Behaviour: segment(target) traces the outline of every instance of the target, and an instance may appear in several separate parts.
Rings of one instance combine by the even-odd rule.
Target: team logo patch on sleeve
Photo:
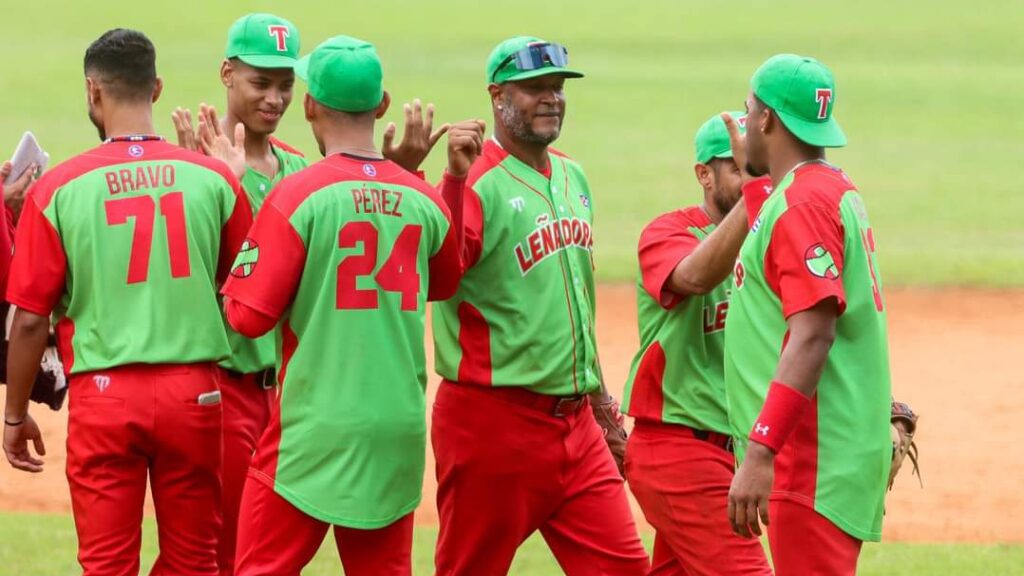
[[[235,261],[231,270],[231,275],[240,278],[245,278],[250,276],[253,272],[257,264],[259,256],[259,246],[251,239],[246,239],[241,246]]]
[[[805,262],[808,269],[813,275],[817,277],[831,280],[835,280],[839,278],[838,269],[831,254],[821,243],[811,246],[805,253]]]

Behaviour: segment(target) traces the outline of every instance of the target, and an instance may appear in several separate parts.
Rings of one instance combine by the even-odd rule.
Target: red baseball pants
[[[218,543],[218,560],[221,576],[232,576],[234,572],[239,512],[243,491],[252,457],[258,441],[269,423],[271,408],[275,393],[274,389],[264,389],[256,380],[254,374],[239,375],[221,369],[221,384],[223,411],[223,432],[222,514],[223,524]]]
[[[695,438],[684,427],[668,424],[649,424],[638,421],[627,443],[625,470],[629,485],[648,521],[657,531],[654,547],[652,576],[755,576],[771,576],[772,572],[760,542],[755,539],[745,539],[733,534],[727,515],[728,493],[734,473],[734,457],[732,453],[708,441]]]
[[[855,576],[862,541],[851,536],[808,506],[784,499],[771,499],[769,505],[769,518],[768,537],[777,576]]]
[[[250,473],[243,494],[238,539],[236,570],[237,576],[299,576],[300,572],[312,559],[320,547],[330,525],[305,514],[276,493],[261,479]],[[333,526],[336,545],[346,576],[410,576],[413,527],[413,513],[386,527],[374,530],[363,530],[337,526]]]
[[[217,576],[216,543],[220,528],[221,404],[198,405],[198,395],[218,390],[217,368],[211,364],[198,365],[132,365],[72,376],[69,385],[70,400],[67,449],[67,472],[79,545],[79,560],[85,576],[138,575],[142,517],[148,474],[156,511],[160,552],[150,575]]]
[[[518,546],[535,531],[540,531],[567,576],[646,575],[650,566],[632,517],[622,480],[588,404],[564,417],[511,401],[492,389],[446,382],[441,385],[433,411],[432,440],[437,464],[439,513],[441,525],[435,561],[437,576],[491,576],[507,574]]]

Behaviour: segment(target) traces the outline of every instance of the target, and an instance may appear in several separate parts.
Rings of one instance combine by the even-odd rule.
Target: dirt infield
[[[886,540],[915,541],[1024,542],[1024,500],[1018,492],[1024,476],[1024,451],[1012,430],[1024,412],[1024,382],[1016,355],[1023,355],[1024,292],[902,289],[889,291],[887,296],[895,395],[908,402],[922,415],[920,439],[925,488],[920,490],[915,479],[905,473],[889,497],[885,534]],[[44,473],[35,476],[16,472],[3,463],[0,467],[0,510],[69,512],[68,488],[63,474],[66,413],[51,413],[36,407],[33,413],[42,425],[49,452]],[[601,286],[598,296],[600,350],[611,389],[618,396],[637,345],[633,286],[623,285]],[[432,464],[429,459],[423,504],[417,514],[421,523],[436,523]],[[431,380],[429,392],[433,394],[438,382]]]

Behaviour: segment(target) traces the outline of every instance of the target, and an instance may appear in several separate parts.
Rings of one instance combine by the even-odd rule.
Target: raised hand
[[[203,103],[200,107],[198,137],[200,149],[206,154],[224,162],[238,178],[242,178],[246,171],[246,157],[244,144],[245,138],[245,129],[242,123],[235,124],[234,133],[234,142],[226,136],[222,129],[214,107]]]
[[[734,161],[740,170],[741,179],[744,184],[749,181],[756,178],[747,172],[747,158],[745,146],[745,135],[741,134],[736,121],[728,113],[722,112],[721,117],[725,123],[729,134],[731,147]]]
[[[396,133],[396,126],[393,122],[388,124],[384,132],[382,152],[384,157],[394,162],[406,170],[412,172],[416,172],[441,136],[449,130],[450,124],[445,124],[433,131],[434,104],[428,104],[424,116],[420,99],[415,99],[411,105],[407,103],[403,106],[405,117],[405,124],[403,137],[398,146],[394,146],[394,140]]]
[[[448,128],[448,165],[447,172],[453,176],[463,178],[467,175],[471,166],[482,150],[486,123],[482,120],[469,120],[456,123]]]
[[[9,185],[4,186],[3,183],[11,173],[13,169],[11,162],[7,161],[0,166],[0,188],[3,192],[3,200],[14,212],[16,216],[20,215],[28,190],[31,185],[37,178],[37,172],[38,168],[35,164],[31,164],[22,174],[19,178]]]
[[[195,151],[199,151],[199,147],[195,130],[193,126],[191,112],[189,109],[179,107],[171,114],[177,135],[178,145],[189,150]]]

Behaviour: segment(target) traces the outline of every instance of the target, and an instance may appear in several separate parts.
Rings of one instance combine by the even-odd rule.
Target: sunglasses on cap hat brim
[[[498,73],[510,63],[514,63],[517,70],[524,72],[550,67],[565,68],[568,63],[568,52],[566,48],[558,43],[533,43],[509,55],[496,67],[491,79],[492,83],[496,80]]]

